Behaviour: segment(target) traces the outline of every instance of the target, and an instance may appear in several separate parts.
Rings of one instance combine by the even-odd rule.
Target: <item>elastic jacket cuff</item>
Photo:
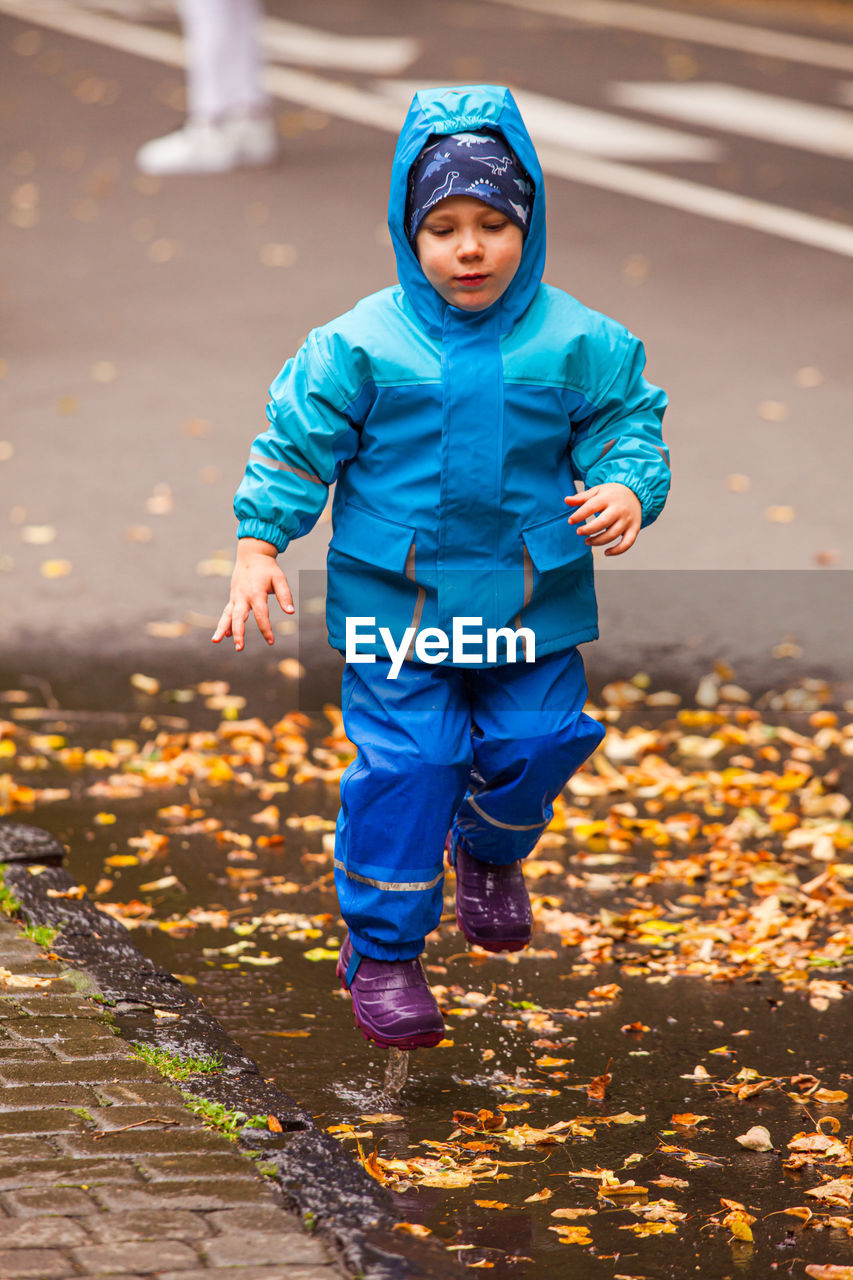
[[[289,537],[279,526],[255,519],[247,519],[239,522],[237,532],[238,539],[251,537],[268,542],[276,546],[279,553],[285,550],[290,541]]]

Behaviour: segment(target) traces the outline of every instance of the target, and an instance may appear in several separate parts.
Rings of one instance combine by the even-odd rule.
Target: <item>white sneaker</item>
[[[267,116],[252,116],[241,113],[226,117],[219,122],[190,120],[179,130],[146,143],[137,153],[136,164],[142,172],[153,175],[192,174],[225,172],[241,165],[263,165],[271,163],[278,155],[278,142],[274,120]]]

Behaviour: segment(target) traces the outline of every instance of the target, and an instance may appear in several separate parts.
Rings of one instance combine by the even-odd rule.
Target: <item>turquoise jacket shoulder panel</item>
[[[546,247],[542,171],[510,93],[498,87],[480,86],[416,94],[400,136],[392,171],[389,225],[397,256],[400,284],[364,298],[350,312],[313,331],[271,386],[267,429],[256,439],[235,501],[239,536],[260,537],[281,549],[314,526],[336,481],[326,603],[330,642],[343,650],[347,616],[372,616],[399,641],[406,627],[452,629],[453,617],[480,617],[484,628],[527,627],[535,632],[537,655],[569,647],[598,636],[591,553],[569,522],[565,498],[580,480],[586,487],[615,480],[630,486],[640,499],[644,526],[658,517],[669,487],[669,458],[660,431],[667,396],[643,378],[644,347],[622,326],[540,280]],[[450,307],[428,283],[403,231],[407,170],[430,136],[488,125],[502,131],[534,181],[536,192],[519,270],[503,296],[483,312]],[[378,639],[373,652],[386,653]]]

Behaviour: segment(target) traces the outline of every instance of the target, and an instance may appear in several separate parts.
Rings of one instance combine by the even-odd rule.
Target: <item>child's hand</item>
[[[621,540],[604,551],[606,556],[624,554],[633,544],[641,527],[642,510],[640,501],[629,487],[617,482],[609,482],[564,498],[565,502],[576,507],[569,519],[570,524],[586,521],[577,530],[578,535],[585,535],[587,546],[599,546],[621,535]]]
[[[254,538],[244,538],[239,540],[236,564],[232,577],[230,601],[224,609],[211,641],[216,643],[233,634],[235,650],[242,651],[245,641],[245,621],[253,613],[259,630],[270,645],[275,642],[269,615],[268,596],[273,593],[285,613],[294,613],[292,595],[285,575],[276,562],[277,548],[272,544]]]

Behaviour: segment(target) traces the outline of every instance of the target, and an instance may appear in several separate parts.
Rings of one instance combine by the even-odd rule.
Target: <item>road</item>
[[[768,685],[807,670],[846,680],[853,605],[850,488],[853,87],[853,11],[840,3],[617,3],[613,0],[436,0],[428,5],[376,0],[270,0],[265,37],[284,150],[278,166],[223,176],[156,180],[137,175],[132,158],[142,141],[179,125],[182,107],[181,46],[168,5],[151,0],[102,0],[72,5],[0,0],[0,64],[8,215],[3,227],[0,465],[0,644],[7,673],[164,664],[234,677],[256,659],[210,651],[207,636],[225,598],[234,527],[230,503],[273,376],[309,330],[396,278],[384,213],[394,134],[417,85],[482,80],[511,84],[529,121],[546,167],[550,238],[546,279],[627,324],[647,344],[649,376],[671,394],[665,429],[675,477],[666,512],[623,559],[599,560],[602,640],[583,649],[588,670],[691,678],[715,658]],[[330,527],[327,518],[284,558],[290,576],[321,567]],[[318,603],[303,592],[302,664],[324,666]],[[275,658],[298,652],[285,623]]]

